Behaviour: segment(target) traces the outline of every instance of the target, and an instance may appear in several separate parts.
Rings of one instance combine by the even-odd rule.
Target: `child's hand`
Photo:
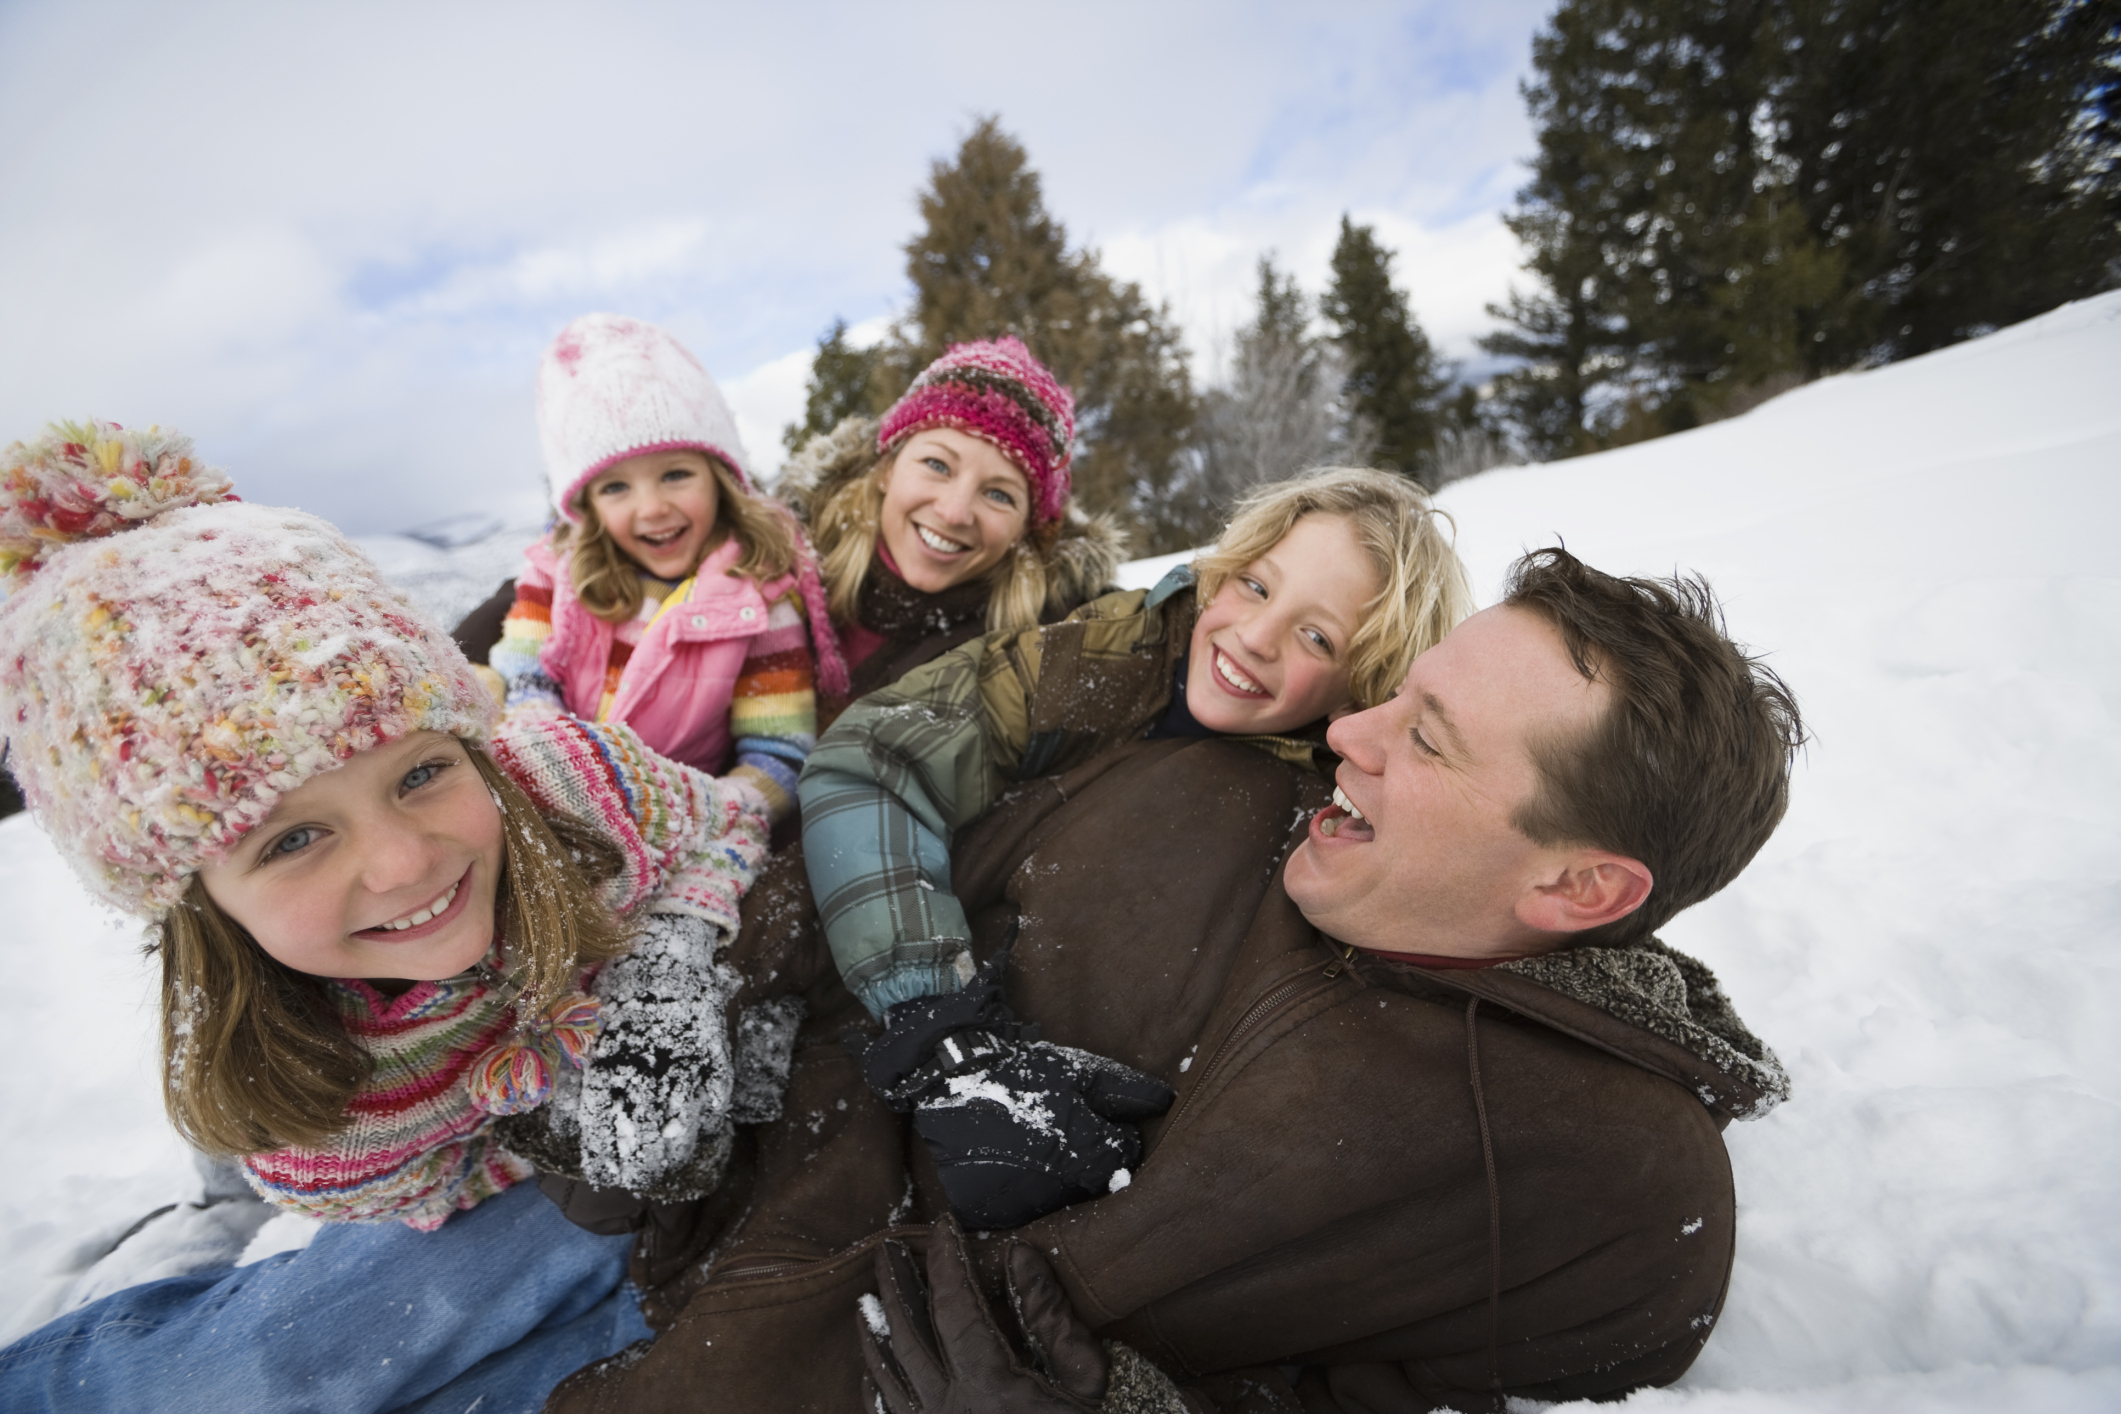
[[[718,1183],[726,1154],[735,1071],[726,1005],[741,983],[737,972],[713,960],[719,930],[699,917],[651,914],[632,953],[605,965],[592,989],[603,1005],[604,1025],[583,1075],[576,1115],[584,1178],[599,1187],[654,1193],[665,1200],[704,1194]]]

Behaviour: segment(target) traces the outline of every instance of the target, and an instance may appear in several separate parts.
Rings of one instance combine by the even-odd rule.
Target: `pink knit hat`
[[[227,476],[197,461],[185,436],[96,422],[52,425],[40,439],[0,451],[0,638],[0,732],[9,740],[9,765],[43,828],[97,896],[127,912],[154,919],[178,901],[199,866],[223,856],[292,789],[361,751],[425,729],[483,741],[500,713],[460,650],[330,525],[303,512],[236,503]]]
[[[691,449],[708,453],[728,466],[744,490],[751,490],[743,446],[732,414],[716,384],[690,352],[660,327],[619,315],[594,313],[575,318],[556,338],[541,360],[537,386],[537,418],[554,507],[569,521],[580,520],[571,502],[595,475],[619,461],[649,452]]]
[[[879,447],[887,447],[901,436],[936,426],[951,427],[993,443],[1023,471],[1032,489],[1034,526],[1052,522],[1064,513],[1071,493],[1070,446],[1074,433],[1074,405],[1069,391],[1012,335],[997,339],[953,345],[922,372],[901,398],[886,412],[879,427]]]

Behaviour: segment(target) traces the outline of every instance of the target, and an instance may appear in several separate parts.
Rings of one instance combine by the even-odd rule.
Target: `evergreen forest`
[[[2121,283],[2121,0],[1563,0],[1536,39],[1524,95],[1537,137],[1530,176],[1505,219],[1526,254],[1523,275],[1479,342],[1495,369],[1477,385],[1435,350],[1407,298],[1422,272],[1403,270],[1372,228],[1342,216],[1324,288],[1312,294],[1262,252],[1253,315],[1237,333],[1223,382],[1199,388],[1171,312],[1102,268],[1097,250],[1071,246],[1024,147],[989,116],[931,170],[905,257],[911,297],[880,343],[856,348],[839,320],[818,340],[802,420],[784,433],[790,450],[849,415],[881,413],[949,343],[1010,333],[1021,336],[1076,394],[1076,494],[1086,509],[1118,515],[1142,555],[1202,544],[1249,486],[1319,464],[1365,464],[1396,470],[1431,488],[1504,462],[1564,458],[1732,417],[1812,378],[1926,353]]]

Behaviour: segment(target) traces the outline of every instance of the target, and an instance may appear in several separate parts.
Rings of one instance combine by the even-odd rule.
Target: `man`
[[[758,1136],[742,1218],[728,1225],[673,1328],[641,1355],[583,1372],[555,1397],[556,1408],[866,1409],[865,1375],[889,1410],[1420,1410],[1614,1395],[1678,1378],[1718,1318],[1734,1245],[1734,1201],[1722,1125],[1764,1112],[1787,1094],[1780,1064],[1738,1021],[1705,967],[1656,943],[1654,928],[1735,878],[1781,818],[1800,724],[1785,689],[1724,639],[1706,586],[1613,579],[1548,550],[1519,562],[1504,604],[1471,618],[1413,665],[1396,699],[1334,725],[1335,791],[1264,753],[1222,741],[1135,742],[1055,779],[1022,785],[952,851],[958,894],[987,949],[1014,929],[1006,999],[1046,1037],[1161,1077],[1178,1091],[1170,1111],[1142,1126],[1146,1157],[1107,1194],[1001,1234],[919,1225],[944,1208],[933,1168],[835,1051],[805,1051],[781,1123]],[[802,931],[769,892],[747,903],[747,935]]]

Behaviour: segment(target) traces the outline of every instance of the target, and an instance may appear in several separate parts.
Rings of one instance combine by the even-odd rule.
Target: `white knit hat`
[[[554,506],[569,521],[580,519],[571,501],[597,473],[628,457],[656,451],[690,449],[706,452],[730,467],[745,490],[751,490],[744,451],[733,416],[715,383],[692,354],[667,332],[651,324],[618,315],[595,313],[576,318],[560,333],[543,357],[538,376],[537,418]]]

